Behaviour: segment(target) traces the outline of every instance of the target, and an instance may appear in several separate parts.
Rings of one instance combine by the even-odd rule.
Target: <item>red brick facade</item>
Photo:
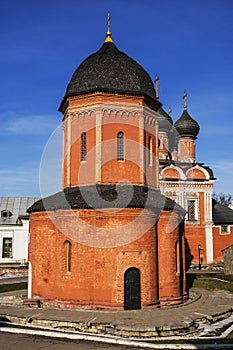
[[[157,110],[161,104],[156,99],[140,94],[98,92],[68,96],[63,100],[62,111],[64,115],[63,122],[63,178],[62,182],[63,194],[72,197],[72,207],[68,208],[65,203],[63,209],[56,209],[56,195],[47,201],[48,205],[54,200],[49,208],[40,204],[30,211],[30,244],[29,248],[30,278],[29,297],[39,297],[42,302],[55,305],[96,308],[127,309],[154,307],[164,305],[181,303],[187,296],[185,282],[185,240],[182,226],[184,210],[160,194],[159,185],[158,117]],[[75,195],[85,187],[85,191],[97,185],[108,187],[122,182],[127,190],[124,199],[131,196],[131,190],[137,185],[138,196],[132,204],[128,203],[119,205],[120,197],[116,200],[118,207],[102,205],[101,211],[98,206],[102,199],[94,203],[92,195],[86,202],[86,208],[79,208],[80,200],[75,202]],[[149,188],[153,191],[153,200],[148,200],[148,207],[140,204],[141,193]],[[148,76],[136,64],[136,69],[148,80]],[[156,201],[163,203],[155,209],[151,208]],[[109,50],[116,50],[110,45]]]
[[[31,241],[29,251],[29,259],[32,265],[32,297],[38,297],[45,303],[63,306],[110,308],[124,309],[124,274],[128,269],[133,267],[139,269],[140,273],[141,295],[141,308],[155,307],[161,304],[181,303],[186,293],[182,286],[185,279],[184,260],[184,246],[183,235],[177,226],[178,215],[163,211],[157,226],[155,222],[155,215],[150,211],[142,212],[138,209],[123,209],[120,213],[98,212],[93,210],[73,211],[62,211],[43,213],[32,213],[30,220]],[[68,240],[71,245],[71,264],[70,271],[67,271],[67,257],[64,245]],[[112,236],[111,229],[114,226],[120,229],[118,237]],[[123,245],[120,243],[122,234],[126,235],[122,242],[130,242]],[[98,228],[105,228],[105,234],[98,233]],[[88,225],[80,226],[80,220]],[[140,222],[135,220],[141,214]],[[93,227],[90,233],[89,226]],[[139,232],[145,232],[140,236]]]
[[[213,227],[213,243],[215,262],[218,263],[219,263],[223,261],[223,255],[222,251],[226,248],[232,245],[233,239],[233,225],[228,225],[227,230],[227,232],[222,232],[222,227],[221,225],[217,225]]]
[[[67,210],[42,212],[33,212],[30,216],[30,226],[31,242],[29,248],[29,260],[31,264],[31,297],[38,297],[45,303],[67,306],[126,309],[125,275],[131,268],[140,272],[140,307],[156,307],[161,304],[181,303],[186,298],[185,278],[184,234],[180,229],[180,223],[183,219],[181,215],[170,209],[162,212],[158,222],[153,211],[145,209],[123,208],[119,211],[107,209],[100,212],[96,210]],[[118,96],[118,102],[121,101],[121,113],[111,108],[115,100],[104,94],[101,100],[105,107],[99,123],[97,119],[99,114],[99,94],[96,102],[88,96],[85,107],[83,96],[81,100],[81,106],[86,112],[76,112],[80,107],[80,101],[71,99],[64,117],[64,137],[63,188],[73,187],[98,183],[111,184],[126,180],[132,184],[158,188],[158,144],[156,120],[156,113],[144,105],[143,99],[130,97],[130,105]],[[124,161],[117,160],[117,136],[120,131],[124,133]],[[81,162],[81,135],[84,131],[86,135],[87,160]],[[101,165],[97,167],[98,156],[97,132],[101,140],[100,147]],[[67,252],[65,247],[68,243],[70,264],[68,272],[66,266]],[[141,108],[137,106],[140,100]]]

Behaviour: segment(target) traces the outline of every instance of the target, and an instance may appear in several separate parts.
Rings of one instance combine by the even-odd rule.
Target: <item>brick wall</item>
[[[221,262],[223,261],[223,257],[222,250],[232,245],[233,241],[233,226],[230,226],[229,224],[228,228],[229,232],[227,233],[221,234],[221,226],[213,226],[213,237],[214,257],[214,262],[217,263]]]
[[[167,212],[162,216],[158,226],[158,240],[155,222],[155,214],[148,210],[130,209],[123,209],[116,213],[105,210],[98,212],[93,210],[71,211],[60,211],[48,213],[32,213],[30,217],[30,227],[31,239],[29,247],[29,260],[32,265],[32,295],[53,302],[57,299],[78,305],[88,305],[88,307],[115,308],[124,309],[124,274],[127,269],[134,267],[140,270],[141,282],[141,308],[158,305],[159,292],[162,298],[166,297],[167,302],[181,302],[180,277],[184,275],[176,272],[175,242],[180,239],[177,227],[177,216],[171,217],[171,213]],[[71,244],[71,272],[66,271],[66,258],[64,243],[68,240]],[[168,222],[175,226],[171,233],[166,230]]]
[[[163,304],[172,304],[182,300],[183,295],[186,293],[183,283],[185,279],[185,273],[184,256],[183,258],[184,251],[183,247],[184,243],[183,232],[181,232],[179,222],[182,222],[180,217],[175,212],[163,211],[158,222],[158,262],[159,294],[160,302]]]
[[[124,272],[131,267],[137,267],[141,273],[142,305],[153,304],[157,303],[156,254],[156,233],[154,224],[154,214],[148,211],[138,220],[133,223],[140,213],[137,209],[132,210],[124,209],[120,213],[112,214],[106,213],[101,215],[91,210],[83,210],[82,213],[68,211],[49,213],[50,217],[44,213],[32,213],[30,222],[31,242],[29,248],[29,259],[32,264],[32,294],[46,298],[68,300],[74,300],[81,303],[94,304],[123,308],[124,302]],[[65,269],[64,243],[68,239],[72,245],[72,253],[71,272],[67,273]],[[82,219],[86,226],[78,225],[77,215],[81,215]],[[119,227],[117,238],[115,231],[112,236],[111,228]],[[104,237],[98,229],[105,227]],[[137,232],[145,232],[141,237]],[[152,227],[147,229],[148,225]]]
[[[97,183],[116,183],[119,181],[129,181],[134,184],[148,184],[154,187],[158,187],[158,173],[157,125],[155,125],[155,113],[147,107],[144,103],[143,97],[110,96],[107,94],[102,93],[95,95],[91,95],[81,98],[71,98],[64,116],[63,123],[64,127],[63,142],[64,147],[63,152],[63,188]],[[124,132],[124,161],[117,161],[117,138],[118,132]],[[86,143],[87,157],[86,161],[81,161],[81,133],[86,132]],[[148,162],[148,152],[146,151],[149,135],[153,138],[152,143],[153,153],[153,162],[149,167]]]

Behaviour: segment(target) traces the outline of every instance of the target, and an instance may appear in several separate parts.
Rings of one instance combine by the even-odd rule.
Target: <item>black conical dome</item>
[[[95,53],[86,58],[75,71],[67,87],[66,93],[60,108],[61,111],[63,104],[67,97],[98,91],[105,92],[143,95],[147,96],[155,101],[155,91],[153,83],[149,75],[141,65],[124,53],[119,50],[118,49],[113,42],[104,42],[101,48]]]

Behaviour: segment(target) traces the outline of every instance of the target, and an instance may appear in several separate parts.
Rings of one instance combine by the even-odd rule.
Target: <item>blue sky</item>
[[[185,89],[188,93],[188,110],[191,116],[199,122],[201,129],[196,143],[197,160],[211,166],[217,178],[215,192],[233,193],[233,146],[232,142],[233,130],[233,68],[233,0],[135,0],[90,1],[70,0],[1,0],[0,23],[0,43],[1,47],[0,64],[0,119],[1,123],[0,136],[1,148],[0,187],[2,196],[40,196],[40,181],[49,183],[43,194],[60,190],[61,120],[62,116],[58,109],[68,83],[75,69],[86,57],[99,49],[105,39],[107,12],[111,11],[111,27],[113,39],[118,48],[139,62],[148,72],[154,81],[155,73],[160,75],[159,95],[165,109],[172,108],[174,122],[178,119],[182,113],[183,95]],[[51,146],[57,156],[51,155],[47,145]],[[42,175],[39,181],[39,170],[42,169]]]

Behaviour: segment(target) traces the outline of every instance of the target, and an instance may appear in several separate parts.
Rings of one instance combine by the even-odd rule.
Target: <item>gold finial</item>
[[[155,89],[156,97],[155,95],[156,99],[159,99],[158,90],[158,86],[159,78],[158,74],[156,74],[155,83]]]
[[[106,34],[106,37],[105,42],[113,42],[112,38],[111,37],[110,23],[111,17],[110,12],[108,12],[108,18],[107,22],[108,30]]]
[[[187,93],[188,92],[184,91],[183,99],[184,103],[184,108],[186,111],[187,107]]]
[[[168,114],[171,118],[172,110],[169,106]]]

